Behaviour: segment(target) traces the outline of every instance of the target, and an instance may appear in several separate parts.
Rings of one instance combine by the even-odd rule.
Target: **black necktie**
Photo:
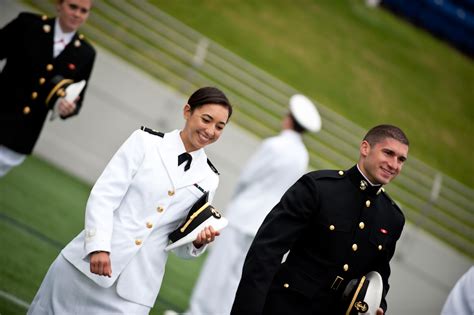
[[[180,154],[178,157],[178,166],[185,162],[187,162],[187,163],[184,168],[184,171],[186,171],[190,168],[192,160],[192,156],[188,153],[187,152]]]

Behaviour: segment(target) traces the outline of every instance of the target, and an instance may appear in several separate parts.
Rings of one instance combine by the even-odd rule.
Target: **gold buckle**
[[[344,279],[345,278],[339,277],[341,276],[336,276],[335,280],[334,281],[331,286],[331,289],[336,290],[337,290]]]

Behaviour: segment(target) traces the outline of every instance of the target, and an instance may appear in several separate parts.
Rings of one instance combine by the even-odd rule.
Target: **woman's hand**
[[[111,265],[110,261],[109,252],[101,251],[97,251],[90,254],[90,271],[93,273],[98,275],[111,277],[112,273]]]
[[[214,241],[215,237],[220,235],[221,234],[212,227],[213,226],[209,226],[205,228],[198,234],[198,235],[195,241],[193,241],[193,245],[197,248],[199,248],[204,245],[210,243]]]
[[[382,308],[378,308],[376,314],[377,315],[383,315],[384,313],[383,309]]]

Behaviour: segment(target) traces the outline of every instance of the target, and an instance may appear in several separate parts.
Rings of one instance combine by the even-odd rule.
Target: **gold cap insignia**
[[[366,302],[362,301],[357,301],[354,305],[355,309],[360,313],[366,313],[368,310],[368,304]]]
[[[213,208],[215,207],[210,206],[210,209],[213,216],[219,219],[220,217],[221,219],[221,215],[219,211],[216,210],[218,209]]]

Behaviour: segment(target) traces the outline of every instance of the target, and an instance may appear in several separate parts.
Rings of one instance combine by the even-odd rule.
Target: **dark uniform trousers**
[[[390,273],[389,263],[394,253],[396,242],[400,237],[405,220],[401,211],[380,186],[370,186],[355,166],[347,171],[317,171],[306,174],[291,187],[269,214],[259,230],[247,255],[242,276],[233,306],[232,314],[335,314],[342,313],[339,301],[346,284],[352,279],[360,277],[371,271],[378,271],[383,278],[384,288],[381,308],[387,309],[385,297],[389,287],[388,280]],[[281,265],[282,254],[290,250],[286,261]]]
[[[54,76],[60,75],[76,82],[89,79],[93,66],[96,54],[94,48],[85,40],[83,35],[76,33],[72,40],[57,57],[53,59],[54,35],[54,20],[47,17],[29,13],[21,13],[19,16],[0,30],[0,59],[7,59],[6,63],[0,75],[0,143],[21,154],[30,154],[39,136],[49,109],[44,103],[51,89],[49,83]],[[78,113],[84,99],[85,88],[77,104],[77,109],[71,116]]]

